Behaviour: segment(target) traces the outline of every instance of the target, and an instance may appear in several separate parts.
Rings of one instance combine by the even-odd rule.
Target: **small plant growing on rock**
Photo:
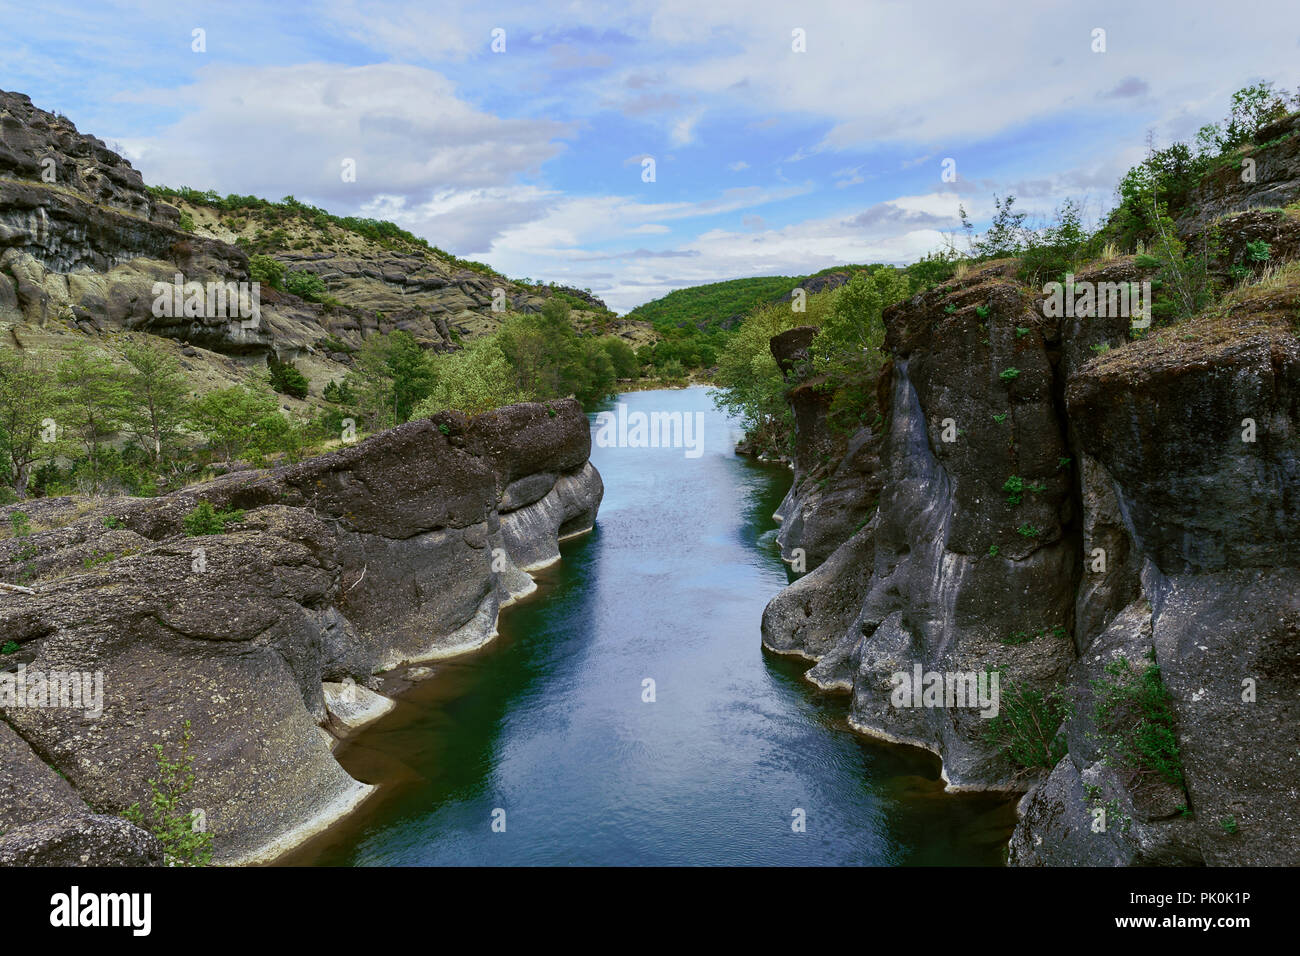
[[[996,747],[998,753],[1020,771],[1051,770],[1067,752],[1067,744],[1062,727],[1070,712],[1069,704],[1059,687],[1043,693],[1010,681],[1003,681],[999,715],[990,720],[984,740]]]
[[[11,655],[18,652],[20,646],[14,641],[10,640],[5,642],[0,648],[0,655]]]
[[[243,520],[244,510],[217,511],[209,501],[201,500],[192,512],[184,517],[182,523],[186,536],[202,536],[223,534],[228,524],[237,523]]]
[[[949,315],[954,314],[957,310],[957,306],[953,304],[948,304],[943,309],[944,313]]]
[[[1269,243],[1263,240],[1246,242],[1246,258],[1252,262],[1266,262],[1270,260],[1271,256],[1271,247]]]
[[[989,546],[988,552],[989,556],[997,556],[1000,550],[998,546],[995,544]]]
[[[1016,529],[1019,534],[1027,538],[1033,538],[1038,536],[1042,530],[1028,523],[1025,523]]]
[[[1017,378],[1021,371],[1014,367],[1010,367],[999,373],[999,378],[1004,382],[1010,382]]]
[[[1225,833],[1230,835],[1238,832],[1238,825],[1233,816],[1229,816],[1222,818],[1219,822],[1221,827]]]
[[[993,414],[992,417],[994,421],[998,423],[1002,423],[1007,417],[1007,413],[1002,413],[998,414]]]
[[[1003,491],[1010,492],[1006,502],[1012,505],[1017,505],[1021,502],[1024,485],[1022,479],[1018,476],[1013,475],[1007,479],[1002,488]]]
[[[183,799],[194,788],[193,756],[188,753],[192,736],[190,720],[183,723],[178,757],[174,760],[169,759],[162,744],[154,743],[159,777],[147,781],[151,793],[148,812],[143,811],[138,803],[131,806],[122,814],[126,819],[153,834],[163,846],[168,866],[205,866],[211,861],[213,836],[199,825],[199,816],[194,810],[183,807]]]
[[[987,318],[992,310],[987,306],[977,306],[975,309],[977,316],[982,319]]]
[[[1176,787],[1183,787],[1183,773],[1170,702],[1171,696],[1164,685],[1152,649],[1147,656],[1148,664],[1144,667],[1135,665],[1122,655],[1105,665],[1105,677],[1092,681],[1096,702],[1094,717],[1098,732],[1095,736],[1108,764],[1136,776],[1157,775]]]

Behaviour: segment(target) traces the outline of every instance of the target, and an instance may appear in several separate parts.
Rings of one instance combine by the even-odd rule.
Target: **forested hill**
[[[844,284],[855,272],[872,267],[857,265],[843,265],[829,268],[808,276],[764,276],[735,279],[679,289],[637,307],[627,314],[627,318],[650,321],[660,331],[692,323],[703,332],[734,328],[743,316],[756,307],[788,296],[794,288],[808,284],[807,292],[822,291]]]

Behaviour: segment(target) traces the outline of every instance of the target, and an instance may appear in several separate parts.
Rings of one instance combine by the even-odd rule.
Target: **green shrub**
[[[984,739],[996,748],[998,754],[1019,770],[1052,769],[1068,751],[1063,726],[1070,715],[1070,706],[1059,688],[1044,693],[1001,679],[999,714],[990,720]]]
[[[303,399],[307,397],[309,389],[308,379],[290,362],[282,362],[272,353],[268,353],[269,382],[272,388],[277,392],[289,395],[294,398]]]
[[[182,523],[186,535],[191,537],[223,534],[228,524],[237,523],[244,519],[244,510],[216,511],[212,503],[201,499],[194,510],[184,517]]]
[[[123,814],[126,819],[153,834],[163,846],[167,866],[205,866],[210,863],[213,850],[213,835],[199,826],[196,811],[185,806],[185,798],[194,788],[193,756],[188,752],[192,736],[190,720],[185,720],[178,755],[174,760],[168,758],[162,744],[153,743],[159,775],[147,781],[150,791],[149,810],[144,812],[138,803],[130,806]]]
[[[282,264],[268,255],[257,254],[249,258],[251,280],[263,283],[275,289],[284,289],[285,269]]]
[[[1098,730],[1094,735],[1108,764],[1120,770],[1138,775],[1154,774],[1179,787],[1183,786],[1183,772],[1170,701],[1171,697],[1162,680],[1152,649],[1148,654],[1146,666],[1136,666],[1121,655],[1105,665],[1105,677],[1092,681],[1096,702],[1094,720]]]
[[[320,277],[311,271],[289,271],[284,278],[284,285],[285,291],[309,301],[322,302],[328,298],[326,285]]]

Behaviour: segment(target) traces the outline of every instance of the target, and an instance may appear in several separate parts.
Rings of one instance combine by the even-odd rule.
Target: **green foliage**
[[[1202,155],[1221,155],[1243,144],[1256,141],[1257,134],[1262,127],[1286,116],[1300,105],[1300,95],[1290,96],[1284,91],[1275,90],[1271,82],[1262,82],[1238,90],[1233,94],[1229,114],[1222,123],[1205,125],[1198,131],[1197,142]]]
[[[770,349],[770,338],[803,323],[808,314],[793,313],[787,303],[762,305],[750,312],[736,329],[718,357],[718,368],[715,377],[717,389],[710,394],[717,407],[736,417],[745,431],[748,439],[761,454],[778,455],[786,451],[786,443],[793,426],[792,412],[784,397],[786,385]],[[809,297],[808,308],[815,315],[822,314],[833,292]]]
[[[47,418],[52,420],[57,412],[58,390],[53,371],[42,361],[29,353],[2,347],[0,351],[0,478],[13,486],[15,498],[26,497],[29,476],[33,467],[57,452],[54,445],[43,440]]]
[[[1266,262],[1270,260],[1271,256],[1271,247],[1269,243],[1263,240],[1258,240],[1246,243],[1246,258],[1252,262]]]
[[[1146,666],[1135,665],[1121,655],[1105,665],[1105,677],[1092,681],[1096,704],[1094,719],[1098,732],[1094,735],[1108,763],[1120,770],[1138,775],[1155,774],[1177,787],[1183,786],[1183,773],[1169,691],[1164,686],[1153,650],[1148,653]]]
[[[264,455],[276,450],[276,439],[282,437],[287,421],[279,412],[277,401],[271,396],[243,385],[205,393],[191,405],[190,417],[192,426],[202,434],[213,451],[227,462],[249,455]]]
[[[1019,534],[1026,538],[1033,538],[1042,533],[1042,530],[1028,523],[1024,523],[1016,529]]]
[[[359,412],[371,430],[390,427],[409,421],[416,407],[432,394],[435,379],[433,367],[428,355],[409,332],[398,330],[385,334],[368,337],[358,353],[354,372],[349,376],[348,383],[357,392]]]
[[[195,228],[195,223],[192,216],[186,210],[181,210],[178,224],[180,229],[187,232],[193,232]]]
[[[1219,820],[1219,824],[1225,834],[1231,835],[1237,833],[1239,828],[1234,816],[1227,816]]]
[[[616,380],[615,367],[609,353],[597,338],[579,338],[569,321],[570,308],[563,299],[553,298],[547,301],[541,313],[514,316],[507,320],[496,335],[496,343],[513,373],[512,387],[530,400],[541,401],[574,395],[587,409],[614,393]]]
[[[841,431],[853,431],[874,418],[879,411],[876,400],[877,385],[885,357],[883,350],[885,332],[883,313],[886,307],[907,297],[911,284],[905,272],[891,268],[882,268],[870,273],[860,272],[837,291],[811,347],[813,364],[809,372],[826,376],[819,389],[832,393],[829,423]]]
[[[250,279],[264,284],[276,289],[285,290],[285,269],[283,265],[272,257],[262,254],[250,255]]]
[[[307,379],[296,367],[292,362],[281,362],[273,352],[268,354],[269,383],[275,391],[299,399],[305,399],[309,391],[309,384]]]
[[[0,648],[0,655],[11,655],[18,652],[20,646],[17,642],[10,640],[6,640]]]
[[[105,454],[107,444],[125,425],[130,414],[130,394],[124,377],[114,363],[104,354],[84,345],[78,345],[59,363],[56,375],[60,391],[60,417],[72,439],[85,454],[87,466],[83,475],[91,493],[101,492],[108,474],[105,459],[113,457],[113,453]]]
[[[1009,382],[1017,378],[1021,371],[1016,368],[1010,367],[999,373],[999,378],[1004,382]]]
[[[1001,675],[999,714],[990,720],[985,735],[986,742],[995,747],[999,755],[1020,771],[1052,769],[1068,751],[1063,727],[1070,714],[1070,705],[1060,689],[1043,692],[1009,681]]]
[[[125,380],[129,401],[123,420],[125,429],[145,452],[156,467],[180,442],[182,428],[188,412],[188,386],[177,360],[160,346],[145,340],[126,340],[118,350],[126,363]]]
[[[194,509],[181,520],[185,535],[193,537],[223,534],[227,525],[240,522],[244,517],[244,510],[217,511],[211,503],[206,500],[200,500]]]
[[[357,401],[356,394],[346,379],[341,382],[329,381],[323,389],[323,396],[326,401],[342,405],[351,405]]]
[[[626,316],[630,319],[650,321],[658,331],[686,324],[701,325],[706,331],[719,329],[722,323],[734,316],[745,314],[788,293],[799,285],[800,277],[765,276],[730,280],[675,290],[660,298],[633,308]]]
[[[322,302],[328,298],[327,289],[324,282],[319,276],[312,272],[296,270],[287,272],[284,277],[284,289],[289,293],[309,301]]]
[[[463,349],[436,357],[434,361],[435,384],[430,395],[417,406],[413,417],[427,417],[441,410],[454,409],[473,415],[525,399],[515,385],[513,371],[494,337],[476,340]]]
[[[1013,505],[1017,505],[1021,502],[1024,485],[1023,480],[1018,476],[1013,475],[1007,479],[1002,488],[1003,491],[1010,492],[1006,502]]]
[[[134,804],[122,814],[125,818],[153,834],[163,846],[168,866],[206,866],[212,861],[213,835],[199,826],[195,810],[187,805],[187,797],[193,790],[195,782],[193,767],[194,758],[189,752],[192,735],[190,720],[185,720],[178,753],[175,759],[169,758],[162,744],[153,744],[158,771],[158,776],[147,781],[150,791],[148,811],[142,810],[139,804]]]

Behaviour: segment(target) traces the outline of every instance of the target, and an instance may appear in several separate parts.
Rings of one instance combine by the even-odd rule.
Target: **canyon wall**
[[[355,807],[373,789],[349,777],[330,754],[336,738],[392,704],[368,688],[381,671],[467,652],[493,638],[499,609],[535,588],[529,573],[558,559],[558,541],[591,528],[604,490],[590,454],[589,424],[576,400],[510,406],[471,419],[453,412],[411,422],[334,453],[275,470],[234,472],[214,481],[153,499],[40,499],[0,509],[0,522],[21,509],[31,521],[31,536],[0,541],[0,581],[23,581],[36,592],[0,594],[0,666],[6,674],[72,672],[103,675],[103,714],[66,707],[0,706],[0,863],[157,863],[161,852],[153,839],[114,815],[148,799],[148,778],[158,775],[152,744],[163,743],[174,758],[183,723],[190,722],[196,784],[191,798],[214,835],[216,863],[257,862],[272,857]],[[219,535],[187,536],[183,522],[201,500],[244,515]]]

